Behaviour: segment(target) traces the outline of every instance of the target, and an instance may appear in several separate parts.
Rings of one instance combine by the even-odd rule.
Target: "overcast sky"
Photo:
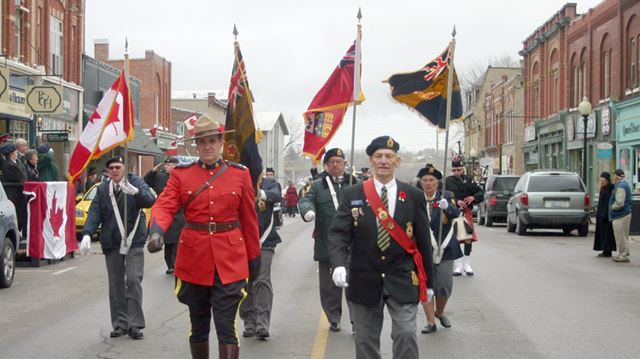
[[[415,150],[435,146],[435,130],[414,113],[392,99],[387,85],[381,82],[393,73],[417,70],[436,56],[447,46],[454,23],[457,28],[455,62],[456,69],[461,72],[476,63],[485,63],[487,59],[506,54],[518,59],[523,40],[567,2],[555,0],[538,0],[358,1],[344,0],[298,1],[271,0],[267,1],[187,0],[176,1],[128,0],[87,0],[86,5],[86,53],[93,57],[93,39],[104,38],[109,39],[111,58],[121,58],[124,52],[124,40],[128,36],[130,57],[144,57],[145,49],[151,49],[172,63],[172,90],[228,89],[233,57],[233,23],[237,23],[240,42],[257,111],[281,111],[288,117],[300,121],[312,98],[324,83],[356,36],[357,10],[361,5],[363,16],[362,56],[363,60],[362,85],[367,100],[357,110],[356,149],[363,149],[374,137],[385,134],[393,136],[401,145],[401,149]],[[330,145],[348,149],[350,145],[352,110],[345,117],[345,121]],[[599,4],[600,0],[578,1],[578,12],[582,13]]]

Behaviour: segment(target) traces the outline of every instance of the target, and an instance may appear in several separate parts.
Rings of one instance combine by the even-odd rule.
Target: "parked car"
[[[502,222],[506,221],[507,211],[507,203],[509,199],[513,194],[513,191],[520,177],[512,175],[492,175],[486,181],[484,189],[484,201],[478,205],[478,224],[490,227],[496,222]]]
[[[16,253],[16,248],[18,248],[19,236],[16,213],[14,204],[8,199],[3,187],[4,186],[0,186],[0,288],[6,288],[11,286],[13,282],[15,273]]]
[[[589,227],[589,210],[590,198],[580,177],[575,173],[559,170],[540,170],[525,173],[517,182],[513,195],[507,203],[507,231],[516,232],[520,235],[524,235],[527,229],[538,228],[553,228],[562,229],[565,234],[569,234],[572,230],[577,229],[579,236],[587,236]]]

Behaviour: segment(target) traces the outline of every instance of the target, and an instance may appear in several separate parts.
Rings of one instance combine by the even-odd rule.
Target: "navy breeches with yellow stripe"
[[[209,340],[210,327],[212,314],[219,344],[238,344],[239,340],[236,331],[236,316],[240,305],[246,294],[245,288],[247,280],[243,280],[223,285],[216,274],[213,286],[204,286],[182,281],[177,278],[176,285],[176,294],[179,301],[189,307],[191,326],[190,342],[195,343],[204,342]]]

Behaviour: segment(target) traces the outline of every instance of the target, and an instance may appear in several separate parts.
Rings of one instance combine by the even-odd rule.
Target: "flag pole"
[[[124,99],[124,101],[129,101],[130,92],[129,91],[129,63],[128,44],[128,40],[129,39],[125,38],[124,68],[123,70],[125,73],[125,80],[128,91],[128,98]],[[127,196],[125,193],[124,198],[124,238],[121,240],[124,241],[124,247],[128,247],[130,245],[127,243],[128,233],[128,205]],[[128,141],[125,141],[124,154],[124,180],[126,180],[128,175]]]
[[[361,51],[360,47],[361,37],[361,19],[362,17],[361,8],[359,8],[357,16],[358,21],[357,28],[357,34],[355,50],[354,73],[354,81],[353,104],[353,112],[352,131],[351,144],[350,157],[351,173],[349,177],[349,185],[353,185],[353,179],[355,174],[354,159],[355,133],[356,123],[357,101],[359,99],[360,87],[360,83],[359,79],[360,75],[360,61]]]
[[[452,38],[449,45],[447,67],[448,74],[447,97],[445,125],[446,132],[445,135],[443,169],[443,176],[446,176],[447,170],[447,160],[449,136],[449,127],[451,114],[452,94],[454,71],[453,65],[455,46],[455,39],[456,31],[455,24],[452,33]],[[441,250],[442,237],[443,213],[441,211],[439,225],[437,245],[438,243],[437,254],[441,256],[442,248]],[[445,180],[442,187],[443,199],[446,188],[446,180]],[[438,131],[436,128],[436,136],[438,136]],[[454,230],[452,222],[452,226],[451,230]]]

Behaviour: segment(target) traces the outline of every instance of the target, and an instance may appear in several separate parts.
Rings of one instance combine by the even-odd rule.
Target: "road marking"
[[[314,345],[311,354],[311,359],[325,359],[325,353],[328,336],[328,327],[329,323],[324,313],[321,310],[321,314],[317,329]]]
[[[77,267],[73,266],[75,267],[70,267],[56,272],[52,273],[52,275],[56,275],[60,274],[76,269]]]

